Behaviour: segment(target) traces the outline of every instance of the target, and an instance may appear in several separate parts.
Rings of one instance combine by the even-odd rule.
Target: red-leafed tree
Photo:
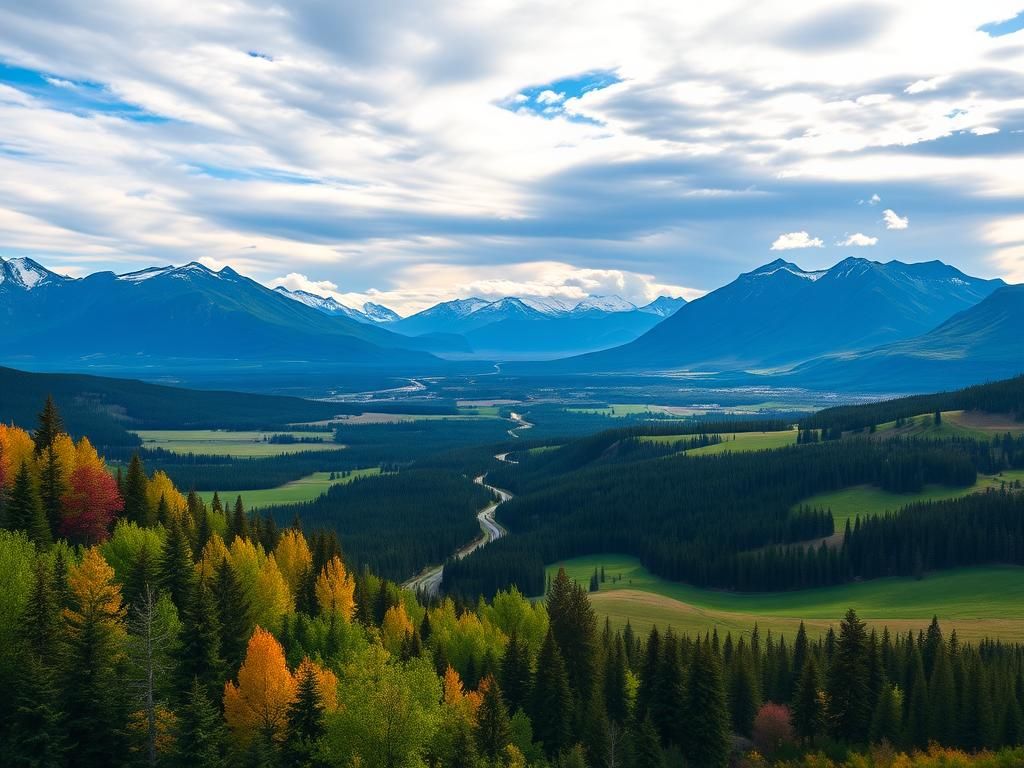
[[[116,513],[123,509],[124,503],[115,480],[103,467],[90,463],[78,467],[71,473],[67,490],[62,498],[62,517],[60,532],[71,540],[91,545],[103,541],[107,538]]]
[[[760,709],[755,718],[753,726],[753,740],[758,750],[766,756],[771,757],[781,748],[795,743],[790,711],[787,706],[767,702]]]

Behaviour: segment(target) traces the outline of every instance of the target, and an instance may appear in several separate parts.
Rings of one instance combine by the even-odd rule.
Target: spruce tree
[[[11,530],[20,530],[25,532],[30,540],[43,547],[49,546],[51,542],[50,530],[36,484],[31,474],[27,461],[23,461],[17,473],[6,504],[6,527]]]
[[[61,523],[62,509],[62,498],[66,489],[66,483],[54,447],[51,445],[44,450],[40,467],[39,489],[40,497],[44,512],[51,534],[57,532]]]
[[[550,626],[563,657],[569,678],[570,687],[577,701],[588,702],[596,672],[597,634],[597,619],[585,590],[570,580],[564,569],[560,568],[551,586],[546,602],[550,620]]]
[[[635,716],[642,722],[650,713],[650,708],[654,693],[659,667],[661,663],[661,639],[656,625],[650,632],[644,650],[644,655],[641,663],[639,684],[636,697],[635,708]]]
[[[204,579],[193,579],[191,594],[182,615],[182,623],[178,689],[183,698],[188,694],[194,680],[198,680],[210,698],[214,699],[221,694],[225,677],[225,663],[221,655],[221,629],[214,598]]]
[[[139,602],[145,595],[147,586],[155,590],[161,583],[159,559],[151,552],[149,543],[143,543],[134,561],[131,565],[123,587],[123,596],[126,604],[133,605]]]
[[[51,395],[47,395],[43,410],[38,414],[38,425],[33,435],[35,454],[40,456],[43,451],[52,446],[57,436],[65,431],[63,421]]]
[[[237,495],[228,531],[229,532],[227,543],[229,546],[235,537],[248,538],[249,534],[248,518],[247,518],[241,496]]]
[[[501,664],[500,671],[501,690],[509,710],[513,712],[526,706],[529,699],[531,684],[531,672],[529,654],[529,650],[525,644],[520,641],[516,633],[512,632],[509,638]]]
[[[250,608],[243,591],[228,561],[225,557],[217,564],[212,589],[216,604],[221,634],[221,653],[226,663],[229,672],[235,673],[244,659],[247,643],[253,629],[250,614]]]
[[[177,709],[177,719],[174,734],[174,749],[171,761],[172,768],[223,768],[227,765],[225,757],[226,734],[222,717],[217,708],[208,697],[202,685],[198,680],[194,680],[183,705]]]
[[[729,675],[729,701],[733,731],[742,735],[750,737],[754,721],[761,704],[761,698],[751,661],[745,646],[742,642],[734,656]]]
[[[906,710],[906,746],[922,749],[927,746],[929,729],[929,698],[922,656],[915,646],[910,658],[911,672],[911,681]]]
[[[12,768],[62,768],[66,763],[68,746],[65,737],[64,715],[61,705],[62,697],[55,680],[53,670],[44,664],[42,657],[35,650],[30,650],[19,659],[16,671],[15,685],[12,692],[14,709],[4,727],[10,735],[4,748],[3,763]]]
[[[132,456],[123,484],[124,514],[127,519],[134,522],[140,526],[149,527],[156,523],[156,512],[152,507],[148,495],[148,482],[143,465],[137,453]]]
[[[686,704],[686,727],[687,737],[684,753],[691,764],[712,768],[723,768],[728,764],[730,748],[729,718],[722,674],[717,657],[711,650],[709,642],[705,640],[695,644],[688,680]]]
[[[647,717],[639,723],[634,724],[630,731],[630,754],[631,760],[629,764],[635,768],[665,768],[665,757],[661,747],[659,738],[651,720]]]
[[[177,519],[170,520],[159,564],[160,582],[162,588],[166,590],[181,614],[188,607],[192,593],[195,578],[190,543]],[[161,504],[166,503],[162,497]]]
[[[839,637],[836,643],[828,677],[829,715],[834,736],[844,741],[857,744],[866,742],[872,715],[870,692],[868,660],[868,639],[864,623],[859,619],[853,609],[849,609],[841,623]]]
[[[957,693],[953,671],[946,645],[942,642],[935,651],[932,674],[929,684],[929,739],[944,745],[954,745],[957,740]]]
[[[991,696],[985,671],[978,658],[974,657],[965,675],[965,688],[959,721],[960,725],[960,746],[975,751],[993,746],[997,732]]]
[[[792,720],[795,733],[804,745],[811,743],[824,731],[826,714],[824,710],[824,701],[820,689],[820,674],[813,654],[807,654],[792,702]]]
[[[611,649],[607,655],[604,676],[604,697],[609,719],[620,727],[626,723],[629,712],[629,694],[627,688],[628,671],[625,645],[621,635],[617,633]]]
[[[672,631],[668,630],[663,638],[661,657],[657,670],[652,696],[649,706],[649,713],[663,744],[673,744],[681,747],[684,739],[681,729],[685,726],[686,716],[685,704],[686,694],[682,666],[679,656],[679,644]]]
[[[565,665],[553,633],[550,627],[538,656],[530,710],[536,738],[543,743],[547,756],[554,756],[571,743],[572,732],[571,728],[573,709],[573,701]]]
[[[902,733],[902,694],[896,686],[886,683],[882,688],[872,720],[870,734],[871,741],[875,743],[885,740],[893,744],[898,743]]]
[[[496,764],[504,754],[506,746],[511,742],[512,735],[509,714],[502,697],[501,689],[493,676],[487,676],[481,683],[482,698],[477,713],[476,739],[479,753],[492,764]]]
[[[286,734],[284,746],[284,764],[290,766],[308,766],[313,764],[318,742],[325,733],[325,710],[318,687],[316,674],[312,666],[305,666],[299,676],[295,699],[288,707]]]

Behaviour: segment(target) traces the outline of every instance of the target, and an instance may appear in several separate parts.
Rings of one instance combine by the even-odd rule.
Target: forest
[[[0,604],[0,684],[12,694],[0,700],[0,753],[11,766],[292,766],[646,768],[745,765],[814,766],[1015,765],[1024,759],[1024,646],[996,642],[962,643],[937,623],[906,635],[864,625],[853,610],[823,636],[811,637],[803,628],[791,638],[762,633],[678,635],[668,627],[645,635],[600,625],[585,589],[561,571],[530,600],[514,587],[493,592],[491,599],[429,598],[399,588],[385,571],[404,567],[372,541],[404,525],[413,539],[439,523],[413,520],[413,508],[399,500],[431,492],[428,507],[463,518],[486,498],[486,490],[442,469],[414,469],[336,487],[322,500],[296,509],[247,514],[242,499],[204,502],[194,493],[183,494],[167,474],[134,457],[123,471],[112,471],[86,438],[70,438],[52,401],[47,401],[34,432],[0,426],[0,577],[6,585]],[[922,540],[928,557],[962,557],[964,526],[978,531],[964,551],[977,554],[1001,536],[1007,557],[1020,538],[1020,496],[997,492],[951,502],[919,505],[897,516],[865,522],[849,531],[844,567],[869,571],[904,567],[903,549],[885,547],[893,524],[916,538],[939,517],[958,520],[948,533]],[[842,441],[762,454],[745,476],[731,455],[689,461],[712,490],[716,471],[730,471],[744,488],[781,470],[766,457],[806,451],[813,471],[786,475],[782,486],[801,494],[839,467],[859,478],[878,471],[873,451],[905,468],[888,482],[913,483],[940,471],[975,469],[970,451],[946,455],[933,446]],[[799,525],[830,528],[832,519],[808,510]],[[523,466],[520,483],[548,482],[541,472]],[[354,525],[378,514],[379,530]],[[804,536],[805,530],[777,530],[772,536]]]

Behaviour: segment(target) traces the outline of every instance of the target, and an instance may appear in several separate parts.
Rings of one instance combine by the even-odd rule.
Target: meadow
[[[764,432],[721,433],[723,442],[716,444],[704,446],[686,451],[687,455],[710,455],[728,452],[745,452],[780,448],[796,444],[797,430],[785,430],[787,431]],[[670,444],[688,439],[693,436],[667,435],[658,436],[642,436],[638,438],[641,442],[648,442],[662,444]]]
[[[717,629],[720,635],[748,633],[756,621],[762,633],[770,630],[792,639],[802,618],[812,636],[825,633],[830,626],[837,626],[844,612],[852,606],[871,625],[901,632],[926,628],[933,615],[937,615],[947,634],[955,628],[961,640],[995,637],[1008,641],[1024,641],[1024,568],[1011,566],[990,566],[929,573],[921,580],[889,578],[803,591],[749,594],[702,589],[661,579],[645,569],[635,557],[613,554],[575,558],[547,567],[552,577],[563,565],[571,578],[586,586],[595,568],[604,567],[606,580],[590,598],[601,622],[607,616],[614,628],[622,628],[628,620],[634,629],[645,633],[654,625],[692,634]]]
[[[149,449],[162,449],[179,454],[188,454],[226,456],[241,458],[264,457],[318,450],[336,450],[342,447],[333,442],[333,433],[320,431],[283,431],[277,432],[221,430],[137,430],[137,434],[143,442],[143,447]],[[323,442],[272,443],[267,440],[274,434],[318,440]]]
[[[274,488],[255,490],[239,490],[219,491],[219,496],[224,506],[231,506],[238,495],[242,497],[244,506],[248,510],[259,509],[264,507],[296,504],[316,499],[334,485],[349,483],[358,478],[380,475],[379,467],[352,470],[345,475],[337,473],[335,479],[330,478],[331,472],[318,472]],[[211,490],[199,493],[205,503],[210,504],[214,494]]]
[[[1019,480],[1024,485],[1024,470],[1007,470],[998,475],[990,476],[979,475],[975,484],[965,487],[954,487],[939,485],[926,485],[921,492],[905,494],[889,492],[875,486],[861,485],[833,492],[818,494],[802,501],[794,507],[806,506],[831,510],[834,518],[836,531],[841,534],[847,520],[852,520],[858,516],[864,517],[883,514],[888,511],[895,511],[911,503],[926,501],[938,501],[960,497],[990,489],[999,490],[1004,483],[1008,486]]]

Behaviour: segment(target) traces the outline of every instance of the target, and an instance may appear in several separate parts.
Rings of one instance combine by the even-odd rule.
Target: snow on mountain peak
[[[618,296],[589,296],[577,304],[573,311],[580,312],[595,310],[606,312],[626,312],[633,311],[637,309],[636,305]]]
[[[0,283],[9,282],[26,290],[30,290],[42,284],[54,280],[64,280],[68,279],[48,270],[30,258],[24,257],[18,257],[5,261],[0,258]]]

